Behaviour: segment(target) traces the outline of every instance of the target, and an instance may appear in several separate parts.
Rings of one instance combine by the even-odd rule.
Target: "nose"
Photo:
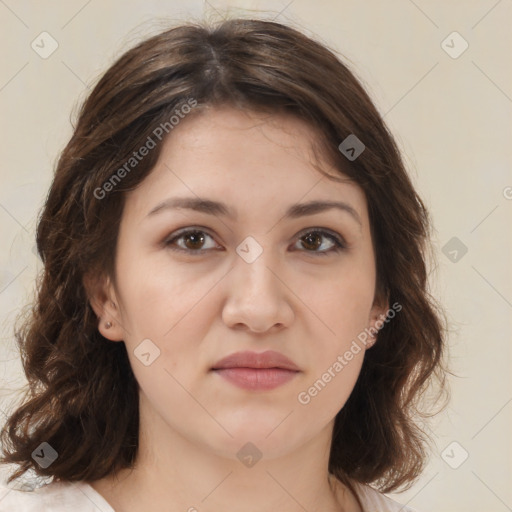
[[[261,333],[283,329],[291,324],[294,314],[290,300],[293,294],[286,282],[282,267],[277,264],[274,259],[271,260],[270,249],[265,249],[255,261],[249,263],[237,255],[232,269],[227,276],[226,292],[227,296],[223,306],[222,316],[224,323],[231,328],[238,329],[245,329],[255,333]]]

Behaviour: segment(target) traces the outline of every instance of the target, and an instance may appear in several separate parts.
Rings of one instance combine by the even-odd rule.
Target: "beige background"
[[[195,1],[117,0],[31,1],[0,0],[0,30],[3,44],[0,77],[1,134],[0,197],[0,392],[3,411],[16,396],[13,391],[25,382],[12,336],[14,317],[31,296],[40,263],[33,252],[36,216],[49,186],[56,157],[71,134],[70,114],[87,93],[89,86],[127,46],[175,21],[207,17],[216,19],[229,13],[261,16],[294,25],[335,48],[349,60],[398,139],[417,187],[432,212],[436,231],[435,242],[440,263],[432,276],[432,288],[447,308],[451,324],[450,349],[453,372],[451,405],[435,422],[436,434],[430,463],[418,484],[395,498],[424,512],[505,512],[512,509],[512,412],[511,357],[512,307],[510,222],[512,210],[511,140],[512,74],[510,65],[512,2],[508,0],[444,0],[238,1]],[[56,51],[44,60],[30,46],[45,30],[59,43]],[[453,59],[441,44],[455,30],[470,45],[464,53]],[[442,249],[453,236],[467,247],[467,253],[454,255],[452,246]],[[463,41],[452,36],[446,42],[454,53],[462,48]]]

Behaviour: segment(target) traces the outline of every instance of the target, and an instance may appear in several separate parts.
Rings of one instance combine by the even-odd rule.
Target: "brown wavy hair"
[[[73,134],[58,160],[54,178],[37,224],[37,250],[45,266],[38,280],[36,301],[15,333],[28,383],[23,400],[10,415],[0,434],[4,450],[0,463],[14,463],[19,467],[9,478],[9,483],[31,469],[40,476],[65,481],[93,481],[134,465],[137,453],[139,428],[138,387],[123,343],[113,343],[101,336],[83,279],[89,275],[106,275],[113,281],[117,237],[126,191],[136,188],[152,170],[161,149],[160,143],[101,200],[98,191],[162,123],[168,122],[173,113],[192,97],[197,103],[197,112],[204,107],[227,106],[275,115],[290,114],[312,126],[320,136],[313,152],[360,185],[366,194],[377,268],[377,290],[393,303],[398,302],[403,308],[378,334],[378,343],[366,353],[360,376],[346,404],[336,415],[328,470],[352,488],[351,483],[374,483],[383,493],[410,486],[424,468],[429,437],[421,422],[430,415],[433,402],[423,400],[429,389],[446,390],[444,362],[445,342],[444,313],[428,291],[427,263],[431,254],[429,213],[412,185],[395,141],[357,77],[331,49],[294,28],[274,22],[250,19],[232,19],[216,24],[193,22],[172,28],[148,38],[121,56],[103,75],[81,107]],[[337,147],[349,134],[354,134],[366,145],[362,155],[350,162]],[[58,458],[45,469],[35,462],[31,454],[44,441],[57,450]]]

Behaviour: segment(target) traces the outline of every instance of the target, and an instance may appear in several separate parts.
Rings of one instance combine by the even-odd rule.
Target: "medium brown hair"
[[[408,486],[419,476],[425,462],[427,436],[414,420],[417,414],[428,416],[428,407],[418,405],[431,383],[444,390],[444,337],[442,312],[428,292],[427,265],[431,227],[428,213],[411,182],[396,144],[361,83],[334,52],[290,26],[262,20],[232,19],[213,26],[199,21],[176,27],[149,38],[121,56],[101,78],[81,108],[72,137],[60,156],[51,188],[37,225],[37,249],[45,267],[37,287],[37,300],[16,334],[29,387],[22,402],[10,416],[1,433],[5,453],[0,462],[18,464],[9,482],[31,469],[41,476],[67,481],[93,481],[135,464],[139,430],[138,387],[123,343],[112,343],[99,334],[97,318],[89,303],[83,277],[93,274],[109,276],[115,283],[114,267],[118,232],[126,191],[135,189],[153,169],[161,147],[160,143],[101,200],[97,192],[180,106],[193,97],[200,112],[203,106],[229,106],[273,115],[290,114],[305,122],[319,133],[318,154],[338,171],[340,179],[347,176],[362,187],[366,195],[376,260],[378,292],[403,308],[378,334],[378,343],[365,354],[362,369],[352,394],[336,416],[328,470],[344,482],[372,483],[385,492]],[[30,455],[44,441],[57,450],[58,458],[46,468],[40,467]],[[366,146],[357,159],[350,162],[337,146],[352,133]]]

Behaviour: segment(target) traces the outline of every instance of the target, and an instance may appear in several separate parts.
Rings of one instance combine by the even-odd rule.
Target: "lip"
[[[268,351],[260,353],[248,351],[244,351],[231,354],[215,363],[211,370],[238,387],[248,390],[270,390],[283,385],[295,377],[301,371],[296,364],[281,353],[274,351]]]
[[[266,369],[273,368],[277,368],[294,371],[301,371],[294,362],[279,352],[269,350],[259,353],[250,351],[236,352],[218,361],[213,365],[212,369],[241,368]]]

